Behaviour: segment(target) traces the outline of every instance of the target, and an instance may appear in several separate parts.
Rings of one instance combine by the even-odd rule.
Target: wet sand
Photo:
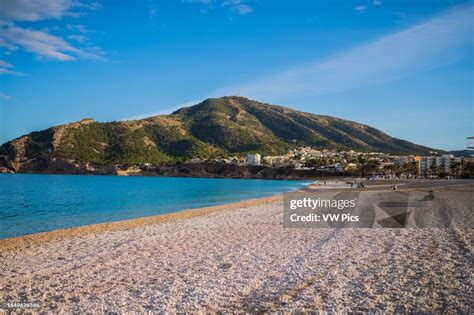
[[[137,219],[36,234],[25,237],[0,241],[0,302],[40,302],[42,307],[32,312],[158,312],[257,311],[291,311],[302,310],[365,311],[470,312],[472,300],[472,230],[436,229],[338,229],[284,228],[282,220],[283,207],[281,195],[229,205],[186,211],[164,216]]]

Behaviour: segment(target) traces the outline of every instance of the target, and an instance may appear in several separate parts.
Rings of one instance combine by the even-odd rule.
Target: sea
[[[299,189],[308,184],[308,181],[279,180],[192,178],[160,177],[137,177],[74,175],[16,174],[0,174],[0,238],[10,238],[40,232],[79,226],[171,213],[188,209],[219,205],[250,199],[270,196]]]

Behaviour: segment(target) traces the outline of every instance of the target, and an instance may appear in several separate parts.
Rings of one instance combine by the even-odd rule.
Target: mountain
[[[168,115],[161,115],[139,120],[107,122],[103,123],[90,119],[49,128],[45,130],[28,134],[3,144],[0,148],[0,166],[15,171],[41,172],[72,165],[93,165],[98,166],[152,164],[171,164],[191,158],[207,158],[223,155],[256,152],[266,155],[280,154],[295,146],[312,146],[318,148],[345,149],[386,152],[400,154],[426,154],[433,149],[391,137],[383,132],[369,126],[338,118],[307,113],[284,107],[261,103],[241,97],[230,96],[226,97],[207,99],[197,105],[180,109]]]
[[[452,154],[457,157],[469,157],[473,155],[474,155],[474,150],[465,149],[463,150],[455,150],[447,152],[447,153]]]

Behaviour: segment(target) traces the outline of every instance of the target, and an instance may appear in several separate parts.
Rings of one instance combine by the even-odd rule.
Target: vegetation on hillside
[[[427,154],[431,149],[402,140],[393,138],[374,128],[353,122],[328,116],[323,116],[306,113],[279,106],[261,103],[241,97],[234,96],[208,99],[197,105],[181,109],[169,115],[162,115],[134,121],[121,121],[101,123],[89,119],[32,133],[4,144],[0,149],[0,157],[5,165],[10,161],[50,160],[58,158],[83,163],[89,163],[99,165],[129,165],[146,163],[155,164],[175,163],[191,158],[199,158],[204,159],[219,156],[240,155],[256,152],[266,155],[276,155],[284,153],[297,146],[311,146],[317,148],[366,151],[375,151],[402,154]]]

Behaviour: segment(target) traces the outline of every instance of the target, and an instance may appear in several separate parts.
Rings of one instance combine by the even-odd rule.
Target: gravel
[[[284,228],[282,223],[283,205],[281,201],[273,201],[264,204],[210,213],[198,217],[173,220],[157,224],[134,227],[124,231],[106,231],[4,251],[0,255],[0,303],[33,301],[41,303],[42,307],[32,311],[68,312],[148,312],[289,311],[364,312],[429,312],[468,313],[472,311],[472,248],[467,240],[472,240],[472,230],[436,229],[338,229]]]

